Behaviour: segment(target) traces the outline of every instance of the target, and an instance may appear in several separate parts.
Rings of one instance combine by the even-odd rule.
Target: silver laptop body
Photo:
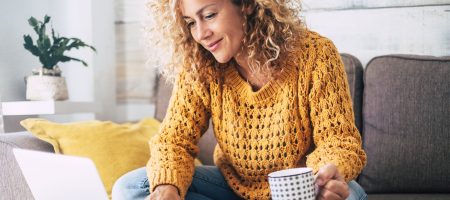
[[[33,195],[36,200],[108,200],[107,194],[93,162],[89,158],[71,156],[20,149],[15,148],[13,152],[23,174]]]

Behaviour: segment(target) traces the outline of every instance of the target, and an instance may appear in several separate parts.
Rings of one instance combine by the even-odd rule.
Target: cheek
[[[190,33],[192,38],[193,38],[194,41],[198,43],[199,42],[196,36],[197,34],[195,30],[194,29],[190,29],[192,30],[189,30],[189,34]]]

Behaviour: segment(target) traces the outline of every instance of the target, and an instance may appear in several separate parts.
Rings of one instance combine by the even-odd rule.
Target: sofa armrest
[[[31,192],[26,182],[16,161],[12,151],[13,148],[20,148],[27,149],[50,152],[54,152],[53,148],[50,144],[39,139],[27,132],[19,132],[15,133],[0,134],[0,189],[1,199],[25,199],[23,200],[33,199]]]

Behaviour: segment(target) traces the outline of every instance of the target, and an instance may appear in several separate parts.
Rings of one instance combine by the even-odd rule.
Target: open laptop
[[[95,200],[108,200],[107,194],[93,162],[89,158],[71,156],[20,149],[14,148],[13,152],[31,191],[36,200]]]

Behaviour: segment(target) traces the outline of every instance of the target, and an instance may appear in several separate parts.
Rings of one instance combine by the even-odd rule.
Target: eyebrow
[[[216,3],[212,3],[210,4],[205,6],[200,9],[195,13],[197,16],[200,15],[201,12],[203,12],[203,10],[209,7],[216,5]],[[183,16],[183,19],[188,19],[191,17],[187,16]]]

